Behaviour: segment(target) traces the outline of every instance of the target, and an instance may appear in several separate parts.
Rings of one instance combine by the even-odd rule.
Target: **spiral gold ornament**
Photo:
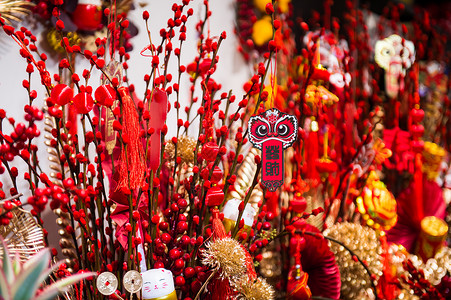
[[[241,200],[244,200],[245,197],[254,177],[257,170],[257,166],[254,160],[256,155],[260,155],[260,150],[252,147],[245,157],[240,167],[237,172],[237,177],[234,186],[234,190],[229,193],[226,199],[229,200],[233,198]],[[263,191],[258,185],[253,189],[249,202],[256,211],[258,211],[258,202],[263,198]]]
[[[340,241],[354,252],[361,260],[366,261],[370,271],[377,276],[381,276],[383,266],[381,262],[381,256],[382,250],[379,240],[375,231],[368,227],[364,227],[359,224],[351,223],[338,223],[324,231],[324,235]],[[353,260],[350,253],[342,246],[335,243],[331,243],[330,248],[334,254],[339,267],[342,285],[341,288],[341,295],[343,299],[367,299],[374,295],[371,286],[369,275],[361,264]]]

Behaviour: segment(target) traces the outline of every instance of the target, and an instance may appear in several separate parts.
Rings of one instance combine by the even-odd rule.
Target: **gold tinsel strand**
[[[225,278],[232,282],[236,281],[240,278],[245,275],[247,270],[246,265],[246,255],[240,243],[234,239],[228,237],[214,241],[211,241],[206,244],[206,248],[203,252],[202,264],[206,265],[214,270],[218,270],[220,278]]]
[[[263,278],[259,277],[254,281],[249,281],[246,275],[242,280],[235,284],[236,289],[240,294],[236,299],[243,300],[270,300],[274,299],[275,292],[272,286],[268,283]]]
[[[382,253],[381,246],[376,233],[373,229],[353,223],[338,223],[326,230],[323,235],[328,236],[340,241],[354,252],[362,260],[367,262],[369,270],[374,274],[378,276],[382,275],[382,266],[380,254]],[[356,262],[352,259],[351,254],[343,247],[335,243],[331,243],[330,247],[335,256],[336,262],[339,267],[342,285],[341,290],[342,299],[366,299],[373,295],[369,275],[360,263]]]

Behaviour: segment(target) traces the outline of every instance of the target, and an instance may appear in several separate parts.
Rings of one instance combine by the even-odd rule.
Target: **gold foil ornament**
[[[416,245],[415,253],[423,259],[423,261],[427,261],[430,258],[434,257],[439,250],[444,246],[444,242],[446,239],[448,231],[448,227],[447,223],[443,220],[434,216],[429,216],[422,219],[421,224],[421,230],[419,238]]]
[[[424,145],[423,156],[424,160],[422,168],[423,172],[426,176],[428,180],[435,180],[439,174],[441,163],[443,159],[446,155],[445,149],[434,143],[430,142],[425,142]]]
[[[105,111],[104,129],[105,145],[107,151],[109,155],[111,155],[116,145],[116,133],[113,128],[113,123],[116,119],[113,113],[114,108],[119,104],[119,100],[115,100],[111,108],[102,108],[106,110]],[[108,77],[102,74],[101,79],[101,84],[103,85],[112,83],[109,81],[116,77],[120,85],[122,82],[122,68],[121,64],[115,61],[111,61],[105,68],[104,72],[108,75]]]

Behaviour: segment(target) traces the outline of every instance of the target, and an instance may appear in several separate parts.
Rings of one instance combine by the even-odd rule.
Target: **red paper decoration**
[[[52,89],[51,94],[51,98],[53,102],[61,106],[62,106],[68,103],[72,100],[73,96],[73,90],[68,86],[64,84],[58,84]]]
[[[98,103],[104,106],[111,107],[113,104],[114,100],[118,99],[117,98],[116,92],[114,88],[109,85],[101,85],[96,89],[95,94],[95,98]]]
[[[223,190],[219,187],[217,186],[213,186],[215,187],[210,188],[207,193],[206,196],[206,202],[208,206],[217,206],[221,204],[223,202],[224,198],[224,194]]]
[[[91,95],[92,94],[90,94],[86,92],[83,92],[78,94],[73,98],[74,104],[76,108],[78,113],[82,114],[86,114],[90,112],[92,109],[94,105],[94,101]]]

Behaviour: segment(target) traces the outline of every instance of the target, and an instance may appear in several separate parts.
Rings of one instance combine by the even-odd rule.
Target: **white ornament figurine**
[[[171,271],[161,268],[159,269],[153,269],[146,271],[141,274],[143,279],[142,296],[142,300],[177,300],[177,296],[175,291],[174,284],[173,276]]]

